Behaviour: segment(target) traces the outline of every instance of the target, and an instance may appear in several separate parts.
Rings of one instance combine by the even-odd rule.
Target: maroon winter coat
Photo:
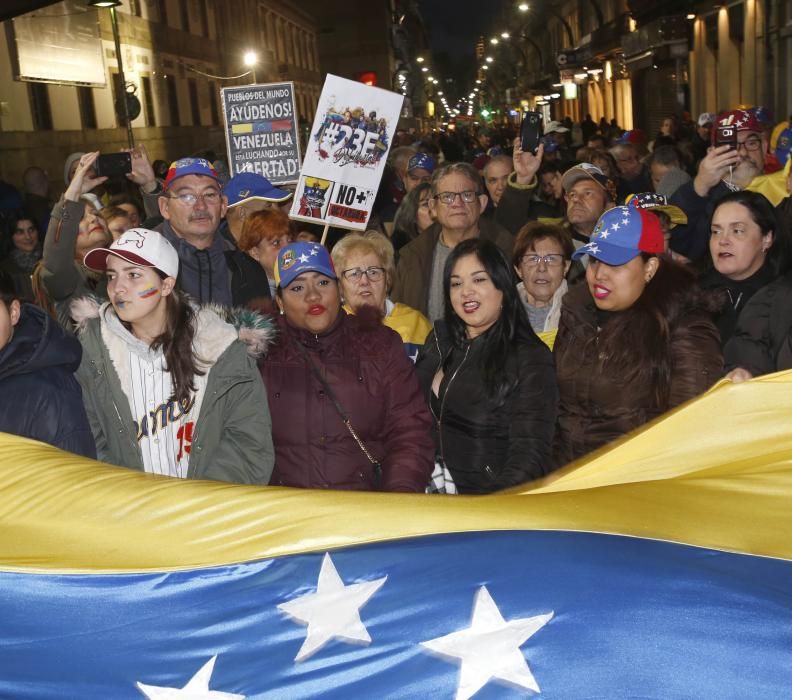
[[[337,321],[327,333],[318,336],[294,327],[282,316],[278,316],[279,334],[277,342],[260,367],[267,388],[272,418],[275,465],[270,484],[294,487],[423,492],[433,469],[434,446],[431,436],[431,417],[418,384],[413,365],[405,353],[401,337],[369,314],[350,316],[342,310]],[[356,432],[372,455],[382,463],[382,476],[378,484],[371,464],[347,430],[333,403],[307,364],[296,342],[302,343],[334,393]]]

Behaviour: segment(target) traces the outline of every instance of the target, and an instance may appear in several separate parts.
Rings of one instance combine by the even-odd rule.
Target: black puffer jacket
[[[460,493],[485,493],[510,487],[542,476],[551,471],[551,451],[558,406],[558,393],[551,352],[531,331],[522,333],[513,343],[505,369],[510,384],[502,397],[488,395],[483,375],[481,356],[486,333],[461,347],[454,345],[443,320],[437,321],[416,362],[419,381],[433,412],[436,448],[452,475]],[[442,366],[444,373],[437,398],[432,391],[433,377]]]
[[[83,404],[81,388],[73,374],[80,365],[82,349],[76,338],[68,334],[38,307],[23,304],[21,315],[10,341],[0,352],[0,431],[35,439],[75,453],[96,458],[94,441]]]
[[[792,276],[788,275],[762,288],[753,296],[740,315],[735,332],[724,348],[726,370],[730,370],[739,367],[746,369],[756,376],[792,368]]]
[[[734,333],[739,317],[752,297],[761,289],[772,282],[778,276],[771,261],[767,261],[759,270],[749,277],[743,280],[732,280],[726,277],[713,268],[703,273],[699,280],[700,288],[714,292],[719,298],[720,308],[715,317],[723,348]]]

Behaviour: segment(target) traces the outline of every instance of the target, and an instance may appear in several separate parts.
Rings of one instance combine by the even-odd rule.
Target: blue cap
[[[436,162],[430,155],[423,153],[418,153],[411,157],[408,163],[407,171],[409,172],[415,169],[423,169],[427,171],[431,174],[433,173],[436,167]]]
[[[660,254],[664,252],[665,244],[663,232],[658,218],[647,211],[632,205],[615,207],[603,213],[593,230],[590,242],[575,251],[572,257],[575,261],[587,255],[613,266],[625,264],[643,252],[653,254]]]
[[[559,145],[554,138],[548,136],[542,137],[542,142],[544,145],[544,153],[553,153],[559,150]]]
[[[276,188],[269,180],[262,176],[254,173],[243,172],[232,177],[225,186],[224,193],[228,199],[228,207],[233,207],[248,200],[261,200],[276,203],[286,201],[292,196],[290,192]]]
[[[320,244],[302,241],[297,241],[282,248],[278,254],[274,272],[276,284],[282,288],[288,286],[296,277],[306,272],[318,272],[332,279],[337,279],[333,264],[328,250]]]
[[[200,158],[192,158],[188,157],[177,160],[171,163],[164,182],[164,189],[169,189],[175,179],[188,175],[199,175],[209,177],[218,182],[218,174],[207,160]]]

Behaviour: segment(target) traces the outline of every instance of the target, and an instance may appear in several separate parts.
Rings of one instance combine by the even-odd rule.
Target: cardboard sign
[[[402,106],[404,96],[328,74],[319,101],[290,215],[291,219],[332,225],[350,229],[365,230],[384,169]]]
[[[230,171],[232,176],[244,172],[253,172],[261,175],[277,185],[297,182],[300,165],[300,155],[297,118],[294,99],[294,88],[291,82],[221,88],[221,92]]]

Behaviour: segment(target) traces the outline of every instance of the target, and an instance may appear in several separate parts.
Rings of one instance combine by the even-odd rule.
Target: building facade
[[[243,55],[250,50],[259,56],[254,75],[258,82],[294,80],[298,115],[304,123],[312,119],[322,82],[314,23],[310,16],[287,2],[257,0],[124,0],[117,13],[124,72],[128,89],[133,88],[142,108],[131,124],[136,143],[145,143],[152,158],[169,160],[182,155],[211,150],[220,158],[226,151],[220,100],[220,87],[252,82],[253,74],[243,63]],[[14,31],[0,33],[0,178],[19,185],[24,168],[34,164],[47,168],[55,191],[60,191],[62,165],[67,154],[80,150],[116,151],[127,146],[127,130],[116,112],[116,100],[122,91],[109,11],[89,8],[82,1],[70,0],[19,18],[67,17],[90,12],[97,23],[106,80],[104,87],[16,79]],[[66,32],[69,19],[61,19],[64,28]]]

